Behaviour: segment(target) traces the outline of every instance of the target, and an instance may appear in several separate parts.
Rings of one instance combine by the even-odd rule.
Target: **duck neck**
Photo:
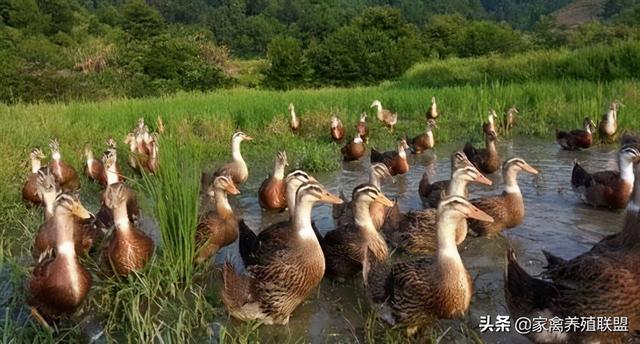
[[[293,219],[294,230],[296,231],[301,239],[308,240],[317,240],[311,223],[311,213],[313,205],[313,202],[304,199],[300,200],[296,203]]]
[[[616,121],[617,117],[617,113],[616,108],[612,106],[607,113],[607,121],[613,123]]]
[[[379,188],[381,187],[381,181],[374,171],[370,171],[369,178],[369,183]]]
[[[225,217],[233,215],[233,212],[228,201],[227,192],[224,190],[216,189],[214,195],[215,203],[217,212],[219,216]]]
[[[625,216],[631,215],[636,217],[640,211],[640,178],[636,178],[635,176],[640,176],[640,163],[635,164],[635,170],[634,183],[633,190],[631,195],[630,200],[625,209]]]
[[[118,183],[119,179],[118,174],[116,168],[116,164],[114,160],[113,164],[109,165],[106,171],[107,180],[107,184],[110,185],[117,183]]]
[[[242,140],[238,138],[239,139],[234,139],[232,142],[232,157],[234,161],[240,161],[244,162],[243,157],[242,158],[240,147]]]
[[[495,153],[497,152],[496,147],[496,143],[494,138],[487,136],[485,140],[486,149],[491,153]]]
[[[283,180],[284,177],[285,167],[284,163],[278,159],[277,159],[275,163],[274,168],[273,177],[277,180]]]
[[[455,234],[457,225],[461,219],[458,217],[444,215],[442,218],[438,218],[437,225],[437,243],[438,261],[446,263],[448,265],[452,263],[462,266],[462,261],[457,248]]]
[[[357,200],[353,204],[353,210],[354,218],[356,226],[368,232],[377,232],[372,220],[370,212],[370,208],[371,202],[364,202]]]
[[[505,192],[512,195],[516,195],[520,197],[522,197],[521,195],[521,191],[517,182],[517,172],[513,170],[509,169],[506,169],[508,170],[504,173],[505,191]]]
[[[593,133],[591,131],[591,125],[588,123],[587,122],[584,126],[584,130],[589,134]]]
[[[406,153],[404,147],[404,145],[398,145],[398,156],[403,159],[406,159]]]
[[[60,151],[56,150],[55,149],[52,153],[52,159],[57,162],[59,162],[61,158],[61,156]]]
[[[73,215],[65,209],[65,210],[56,212],[55,216],[56,230],[56,246],[58,255],[71,258],[75,258],[76,254],[73,235],[74,227],[74,222]]]
[[[453,178],[450,182],[448,186],[448,190],[447,191],[449,196],[453,195],[457,196],[466,197],[467,193],[467,191],[468,181],[462,178]]]
[[[620,157],[619,162],[619,167],[621,179],[627,183],[633,185],[635,180],[634,176],[633,167],[633,162],[628,161]]]
[[[45,205],[46,212],[45,213],[45,219],[48,218],[52,217],[54,214],[54,206],[55,200],[57,196],[56,192],[45,192],[43,196],[43,201]]]
[[[297,119],[297,117],[295,112],[295,108],[293,107],[291,107],[290,110],[291,119],[294,123]]]
[[[31,167],[32,173],[38,173],[41,167],[41,162],[39,158],[35,158],[31,159]]]
[[[290,221],[291,219],[292,221],[295,215],[296,197],[297,188],[300,186],[299,185],[295,185],[291,182],[286,185],[286,198]]]

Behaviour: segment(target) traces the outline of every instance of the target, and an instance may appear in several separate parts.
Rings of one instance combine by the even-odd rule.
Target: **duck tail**
[[[584,193],[587,188],[591,186],[594,182],[593,181],[593,177],[583,168],[579,164],[575,159],[574,164],[572,172],[571,180],[571,184],[574,191],[580,193]]]
[[[243,219],[238,220],[239,228],[239,249],[240,255],[246,267],[256,264],[255,260],[251,254],[257,240],[257,236],[249,226],[245,223]]]
[[[530,315],[536,310],[543,310],[549,307],[553,298],[558,296],[558,292],[550,282],[534,278],[531,276],[519,265],[513,248],[509,247],[506,256],[506,263],[504,281],[504,290],[508,308],[512,316],[525,316]]]
[[[466,142],[463,148],[463,152],[467,157],[468,159],[476,153],[476,150],[470,142]]]
[[[377,151],[376,149],[372,148],[371,149],[370,160],[372,163],[383,162],[384,158],[383,154]]]
[[[381,304],[391,295],[392,289],[393,277],[390,272],[390,268],[387,262],[382,262],[378,260],[373,252],[367,247],[364,251],[364,255],[362,263],[363,268],[362,273],[367,295],[371,302],[377,304]]]
[[[223,287],[221,291],[221,298],[224,305],[226,306],[230,313],[235,313],[247,303],[250,294],[249,292],[250,282],[249,278],[238,274],[231,263],[227,261],[223,268]]]
[[[551,253],[545,250],[541,250],[544,255],[547,261],[547,265],[544,267],[546,271],[552,270],[567,263],[567,260],[566,260]]]

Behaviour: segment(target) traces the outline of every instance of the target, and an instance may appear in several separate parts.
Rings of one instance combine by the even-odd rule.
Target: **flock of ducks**
[[[521,172],[535,175],[540,173],[519,156],[501,160],[496,147],[497,131],[511,132],[518,109],[511,107],[499,126],[497,114],[492,110],[482,128],[486,147],[478,149],[469,143],[451,155],[451,180],[432,181],[425,172],[417,190],[425,209],[404,212],[380,190],[382,185],[409,171],[407,152],[419,154],[433,147],[438,110],[434,96],[425,117],[425,133],[411,140],[400,138],[394,151],[380,152],[370,148],[369,181],[354,187],[350,200],[332,194],[312,176],[299,169],[287,173],[287,154],[277,151],[273,172],[261,185],[258,192],[259,205],[266,211],[288,211],[288,220],[271,225],[257,233],[235,214],[227,197],[239,194],[239,186],[247,180],[250,173],[241,153],[241,143],[253,138],[238,131],[231,138],[232,160],[210,173],[202,173],[203,189],[214,209],[202,215],[196,232],[197,249],[195,263],[208,262],[222,248],[238,240],[240,254],[247,272],[237,271],[229,261],[223,267],[222,301],[230,315],[243,321],[258,320],[265,324],[287,324],[293,311],[310,296],[324,278],[341,282],[362,274],[367,299],[377,308],[379,317],[390,325],[405,327],[410,334],[438,319],[456,318],[468,313],[474,286],[457,248],[465,240],[469,231],[490,238],[523,223],[526,210],[517,178]],[[122,276],[143,268],[155,250],[152,239],[136,228],[140,214],[135,194],[123,179],[116,161],[115,140],[109,139],[102,161],[95,159],[89,147],[85,148],[87,177],[105,187],[100,211],[95,217],[83,207],[76,192],[80,184],[76,171],[62,160],[58,142],[51,141],[52,161],[42,168],[43,153],[36,148],[31,152],[32,170],[22,191],[26,202],[45,207],[45,218],[33,248],[37,264],[28,283],[33,314],[43,322],[76,312],[89,291],[93,277],[76,257],[87,253],[113,228],[103,248],[103,272]],[[635,259],[640,258],[640,151],[640,138],[624,135],[619,155],[619,170],[588,173],[576,162],[571,176],[573,189],[594,207],[626,208],[624,230],[603,239],[590,251],[569,261],[545,252],[549,262],[542,279],[532,277],[519,265],[511,248],[507,253],[504,288],[511,316],[628,316],[630,332],[640,330],[640,269]],[[131,150],[130,166],[153,173],[159,168],[157,137],[141,121],[125,140]],[[344,161],[358,161],[366,155],[369,132],[364,112],[356,125],[354,139],[341,148]],[[492,197],[469,198],[468,183],[493,184],[485,175],[501,169],[505,191]],[[558,144],[565,149],[589,148],[593,122],[586,118],[584,131],[557,132]],[[568,342],[616,338],[609,333],[587,333],[569,332],[556,337],[533,334],[529,337],[536,342]],[[333,204],[334,229],[322,235],[311,218],[313,206],[319,203]],[[611,140],[616,134],[617,103],[613,103],[599,126],[602,140]],[[399,115],[386,109],[377,100],[372,103],[378,119],[392,131]],[[330,136],[336,143],[345,140],[345,126],[335,114],[330,119]],[[301,123],[291,103],[291,130],[298,133]],[[157,132],[165,130],[160,119]]]

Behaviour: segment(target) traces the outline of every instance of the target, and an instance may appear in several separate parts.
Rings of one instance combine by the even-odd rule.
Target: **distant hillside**
[[[607,0],[577,0],[571,3],[570,3],[551,14],[555,19],[556,25],[559,27],[574,28],[586,22],[598,20],[604,13]]]

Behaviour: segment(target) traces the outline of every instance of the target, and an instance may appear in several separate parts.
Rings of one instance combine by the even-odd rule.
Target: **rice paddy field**
[[[186,93],[164,98],[47,104],[0,106],[0,336],[5,343],[44,342],[147,342],[169,343],[190,341],[213,342],[407,342],[403,331],[383,326],[364,302],[336,299],[333,306],[338,312],[357,313],[363,322],[357,329],[334,335],[313,335],[308,328],[268,328],[257,323],[242,324],[228,317],[219,299],[219,262],[224,261],[224,256],[203,266],[193,266],[193,241],[186,239],[193,236],[201,202],[198,196],[200,171],[213,169],[230,159],[230,139],[235,130],[242,130],[256,139],[242,145],[242,153],[250,168],[249,186],[240,190],[255,202],[255,188],[270,171],[276,150],[286,150],[291,168],[300,168],[329,180],[342,170],[340,146],[329,140],[330,114],[337,113],[347,128],[347,137],[352,137],[360,112],[369,112],[370,146],[382,150],[392,149],[394,141],[401,135],[413,136],[424,131],[424,115],[432,96],[436,96],[441,114],[435,134],[436,140],[447,148],[438,152],[445,159],[457,145],[466,141],[481,142],[480,126],[491,108],[503,113],[514,104],[520,110],[517,125],[508,141],[535,138],[536,142],[553,142],[555,129],[578,129],[586,115],[598,121],[613,99],[624,104],[618,115],[620,131],[639,130],[640,90],[636,81],[616,81],[604,83],[573,81],[514,83],[486,83],[481,85],[432,88],[401,87],[390,82],[376,87],[341,89],[296,90],[284,92],[238,89],[209,93]],[[81,260],[93,274],[93,287],[79,314],[48,329],[33,321],[26,306],[25,282],[34,265],[30,249],[43,216],[41,210],[26,207],[21,199],[21,188],[30,169],[28,155],[33,146],[45,149],[51,138],[60,140],[63,158],[79,171],[83,170],[82,148],[89,142],[97,152],[104,148],[106,139],[112,135],[119,143],[119,157],[127,157],[127,147],[121,142],[140,116],[152,127],[157,116],[161,116],[167,128],[160,145],[161,174],[140,177],[120,159],[120,165],[142,201],[143,225],[159,244],[151,263],[142,271],[125,278],[102,276],[94,255]],[[480,342],[484,340],[474,326],[478,321],[443,322],[411,339],[417,342],[435,342],[454,333],[457,342]],[[393,134],[379,124],[369,106],[374,99],[380,100],[384,107],[399,112],[399,122]],[[88,210],[98,210],[100,189],[82,176],[81,197]],[[302,122],[301,132],[296,136],[289,131],[287,106],[293,103]],[[417,195],[417,180],[411,180],[405,192]],[[427,166],[428,160],[413,160],[415,164]],[[253,211],[248,217],[261,217],[254,206]],[[232,206],[242,206],[242,201],[232,201]],[[425,167],[413,166],[422,173]]]

